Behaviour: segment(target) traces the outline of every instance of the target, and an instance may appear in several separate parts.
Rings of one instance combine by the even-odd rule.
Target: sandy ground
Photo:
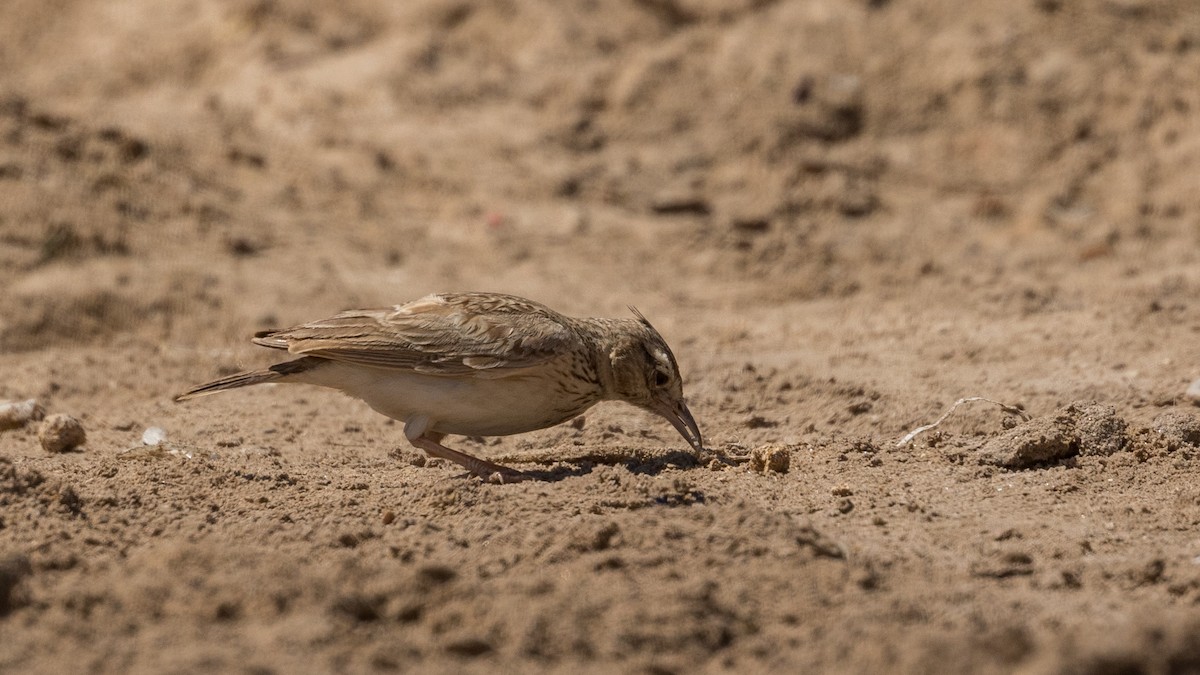
[[[1190,0],[931,0],[447,2],[129,0],[121,3],[7,0],[0,5],[0,399],[29,400],[82,421],[88,440],[81,450],[53,455],[39,446],[36,423],[0,432],[0,671],[11,672],[813,672],[1183,673],[1200,671],[1200,411],[1183,393],[1200,374],[1200,12]],[[331,391],[280,386],[249,389],[178,405],[170,397],[196,383],[273,358],[247,341],[253,331],[416,298],[434,290],[494,290],[528,296],[571,314],[622,316],[636,304],[672,343],[710,451],[697,459],[666,422],[612,403],[562,427],[505,439],[453,439],[462,449],[548,473],[546,482],[486,486],[406,445],[398,425]],[[1023,408],[965,402],[941,426],[898,448],[901,437],[972,395]],[[165,430],[165,444],[143,445],[148,427]]]

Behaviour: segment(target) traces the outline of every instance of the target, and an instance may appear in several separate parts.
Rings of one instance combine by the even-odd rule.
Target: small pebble
[[[1191,383],[1189,387],[1185,391],[1184,396],[1196,405],[1200,405],[1200,378]]]
[[[142,443],[147,446],[156,446],[161,444],[166,440],[167,434],[162,428],[156,427],[149,427],[144,432],[142,436]]]
[[[29,422],[44,419],[45,409],[34,398],[23,401],[8,401],[0,402],[0,430],[15,429],[25,426]]]
[[[86,442],[86,434],[80,421],[72,416],[64,414],[55,414],[44,418],[38,433],[40,443],[45,450],[52,453],[66,452],[78,447]]]

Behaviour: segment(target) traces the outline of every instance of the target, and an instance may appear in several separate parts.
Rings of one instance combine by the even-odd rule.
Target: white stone
[[[0,430],[19,428],[31,421],[37,421],[43,419],[45,412],[42,406],[34,399],[22,401],[8,401],[0,402]]]
[[[162,428],[156,427],[149,427],[144,432],[142,436],[142,443],[147,446],[157,446],[161,444],[166,440],[167,434]]]
[[[1191,383],[1191,384],[1185,391],[1184,396],[1195,404],[1200,405],[1200,378]]]

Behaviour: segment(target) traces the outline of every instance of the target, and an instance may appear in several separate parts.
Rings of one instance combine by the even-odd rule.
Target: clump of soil
[[[1125,448],[1129,442],[1126,422],[1118,416],[1114,407],[1090,402],[1077,402],[1068,405],[1052,415],[1029,420],[986,442],[979,452],[980,461],[1011,469],[1023,469],[1051,463],[1079,455],[1108,456]]]
[[[1158,415],[1153,421],[1151,429],[1167,443],[1169,449],[1176,449],[1180,447],[1200,448],[1200,416],[1195,413],[1181,410],[1171,410]]]

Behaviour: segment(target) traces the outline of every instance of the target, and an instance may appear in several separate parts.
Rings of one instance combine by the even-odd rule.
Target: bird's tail
[[[307,371],[326,362],[327,360],[311,356],[306,356],[295,360],[273,365],[266,369],[241,372],[200,385],[175,397],[176,402],[223,391],[252,385],[277,381],[287,376]]]

